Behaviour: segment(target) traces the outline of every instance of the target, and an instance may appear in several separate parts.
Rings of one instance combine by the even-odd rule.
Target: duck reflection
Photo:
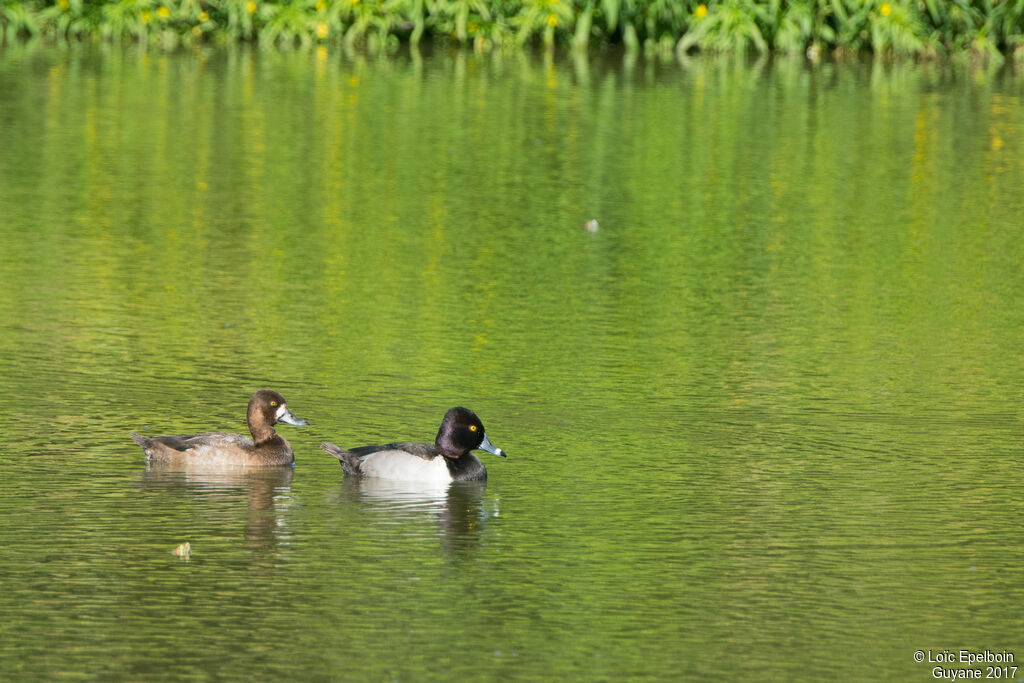
[[[433,516],[443,548],[449,552],[466,551],[477,547],[489,519],[498,516],[496,500],[485,502],[486,481],[465,481],[435,484],[397,481],[378,478],[345,477],[342,483],[339,500],[354,502],[388,512],[390,518],[396,521],[405,518]]]
[[[142,473],[142,483],[145,488],[182,490],[206,498],[236,497],[243,492],[248,502],[244,534],[247,544],[259,548],[272,546],[285,528],[284,507],[279,501],[289,493],[294,471],[292,467],[247,468],[243,467],[212,470],[190,470],[158,463],[150,463]]]

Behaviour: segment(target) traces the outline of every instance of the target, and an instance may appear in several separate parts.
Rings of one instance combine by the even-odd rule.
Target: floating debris
[[[588,232],[592,233],[596,233],[599,228],[599,222],[595,219],[590,219],[585,224],[585,228]]]
[[[173,551],[173,554],[177,556],[187,558],[192,555],[192,551],[191,546],[189,542],[185,542],[176,547]]]

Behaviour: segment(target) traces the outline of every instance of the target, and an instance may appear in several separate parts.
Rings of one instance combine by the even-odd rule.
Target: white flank
[[[444,483],[451,482],[452,478],[442,456],[438,456],[431,460],[427,460],[398,450],[389,450],[374,453],[367,456],[362,460],[361,471],[364,476],[406,481],[429,483]]]

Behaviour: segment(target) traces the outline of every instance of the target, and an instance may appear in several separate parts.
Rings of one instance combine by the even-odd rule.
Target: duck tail
[[[330,455],[338,459],[343,470],[346,475],[356,476],[360,476],[360,461],[357,455],[351,451],[342,448],[330,442],[324,442],[320,445],[324,451]]]
[[[150,439],[142,436],[132,431],[131,436],[132,440],[138,445],[143,448],[147,448],[149,445]]]

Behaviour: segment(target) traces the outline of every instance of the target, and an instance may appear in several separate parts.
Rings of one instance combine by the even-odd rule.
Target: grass
[[[1024,0],[657,0],[281,0],[0,0],[0,37],[7,42],[26,39],[134,41],[171,48],[199,43],[256,42],[264,46],[305,46],[328,43],[382,50],[427,39],[470,46],[479,51],[526,44],[566,45],[582,51],[595,44],[621,44],[631,51],[643,50],[684,55],[691,52],[762,52],[803,53],[813,58],[829,52],[842,54],[868,51],[880,55],[928,57],[955,55],[1001,61],[1007,54],[1024,61]]]

